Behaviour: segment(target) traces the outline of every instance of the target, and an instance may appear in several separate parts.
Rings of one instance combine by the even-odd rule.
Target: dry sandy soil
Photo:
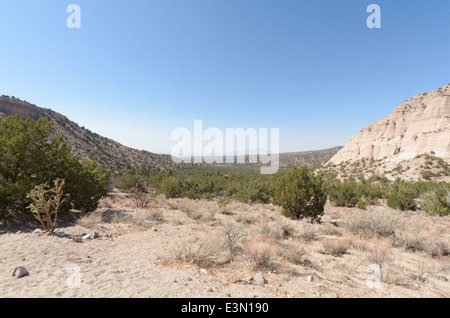
[[[291,220],[281,216],[279,208],[271,205],[249,205],[233,202],[221,208],[216,202],[158,198],[151,208],[135,209],[130,199],[124,194],[115,192],[105,199],[96,213],[85,216],[73,214],[61,221],[56,234],[49,236],[36,232],[37,224],[19,227],[3,224],[0,228],[0,297],[52,297],[189,298],[285,298],[308,297],[321,298],[400,297],[450,297],[449,217],[430,217],[421,212],[400,212],[391,210],[382,205],[370,208],[367,212],[357,209],[339,208],[327,205],[322,224]],[[14,268],[24,266],[30,274],[20,278],[12,275]],[[98,231],[99,237],[75,242],[72,238]],[[381,281],[378,280],[377,269],[381,269]],[[266,281],[260,281],[260,273]]]

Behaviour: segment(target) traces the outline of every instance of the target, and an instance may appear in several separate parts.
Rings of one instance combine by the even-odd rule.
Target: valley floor
[[[234,202],[221,209],[216,202],[158,198],[152,208],[136,210],[125,194],[115,192],[104,200],[96,213],[67,220],[59,226],[56,235],[48,236],[33,231],[39,227],[13,228],[3,225],[0,229],[0,297],[103,297],[202,298],[273,298],[334,297],[349,298],[372,297],[450,297],[450,260],[448,253],[450,242],[450,217],[428,217],[421,212],[397,212],[382,206],[370,207],[367,212],[358,209],[338,208],[327,204],[321,225],[292,220],[281,216],[279,208],[271,205],[250,205]],[[378,224],[390,233],[364,228],[368,217],[379,217]],[[12,276],[13,269],[22,265],[29,271],[29,275],[19,278]],[[84,239],[78,244],[72,238],[95,232],[99,234],[98,238]],[[377,268],[381,270],[381,277],[377,275]]]

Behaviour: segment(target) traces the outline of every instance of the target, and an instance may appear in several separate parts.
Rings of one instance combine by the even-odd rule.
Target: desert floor
[[[55,234],[49,236],[39,232],[39,223],[31,222],[19,226],[17,222],[0,225],[0,297],[45,297],[196,298],[291,298],[430,297],[450,297],[450,256],[450,218],[429,216],[421,212],[407,212],[393,211],[382,205],[371,207],[366,211],[353,208],[339,208],[327,204],[321,224],[314,224],[285,218],[278,207],[270,205],[250,205],[234,202],[220,208],[216,202],[158,198],[150,208],[136,209],[125,193],[114,192],[104,199],[96,212],[86,215],[75,213],[62,217]],[[14,268],[24,266],[30,274],[20,278],[12,275]],[[97,238],[86,238],[77,243],[72,239],[98,232]]]

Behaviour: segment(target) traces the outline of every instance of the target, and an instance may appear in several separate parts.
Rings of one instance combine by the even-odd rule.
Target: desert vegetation
[[[97,208],[99,200],[109,191],[109,172],[96,162],[80,162],[78,157],[74,156],[60,135],[49,139],[52,124],[45,119],[34,120],[28,119],[24,121],[18,116],[10,116],[0,122],[0,219],[15,217],[15,214],[26,211],[29,205],[33,209],[39,207],[33,190],[37,186],[51,185],[57,179],[64,180],[61,190],[62,196],[58,207],[59,213],[66,213],[73,209],[88,212],[93,211]]]
[[[228,167],[196,165],[182,166],[166,171],[151,170],[109,171],[96,162],[82,161],[69,150],[61,135],[50,138],[51,124],[44,120],[22,120],[17,116],[0,121],[0,233],[17,233],[13,235],[0,235],[5,257],[0,264],[0,272],[10,271],[5,267],[20,260],[31,262],[33,267],[43,266],[39,255],[43,253],[55,261],[81,264],[86,275],[85,284],[122,295],[137,288],[142,292],[148,290],[148,281],[157,286],[152,295],[191,295],[193,288],[201,298],[213,295],[298,297],[311,296],[335,297],[388,296],[431,296],[448,297],[448,285],[450,246],[448,227],[450,188],[449,183],[430,180],[408,182],[397,177],[394,181],[384,176],[367,178],[360,174],[349,173],[347,177],[308,166],[283,168],[275,175],[260,175],[258,167]],[[367,287],[368,267],[379,270],[380,289]],[[39,288],[31,288],[36,294],[53,292],[54,286],[38,281],[32,270],[29,276]],[[18,294],[15,283],[7,281],[5,288],[10,295]],[[175,287],[166,279],[178,274],[185,278],[184,286],[177,277]],[[23,217],[31,217],[33,226],[22,226]],[[16,240],[25,240],[20,245],[25,252],[16,253]],[[79,293],[89,295],[88,289],[81,289]],[[85,251],[93,251],[86,260]],[[429,156],[430,164],[438,161]],[[359,165],[377,164],[366,161]],[[53,275],[61,280],[62,273]],[[147,277],[142,270],[151,271]],[[60,293],[68,295],[65,288]],[[94,267],[102,267],[103,273]]]

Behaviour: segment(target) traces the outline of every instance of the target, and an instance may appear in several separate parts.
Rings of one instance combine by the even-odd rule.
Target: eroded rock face
[[[434,91],[418,95],[404,102],[389,115],[383,119],[367,126],[354,136],[352,140],[328,162],[337,164],[350,160],[372,159],[377,160],[387,158],[391,161],[399,162],[413,158],[420,154],[434,152],[436,156],[446,159],[450,159],[450,84]]]

